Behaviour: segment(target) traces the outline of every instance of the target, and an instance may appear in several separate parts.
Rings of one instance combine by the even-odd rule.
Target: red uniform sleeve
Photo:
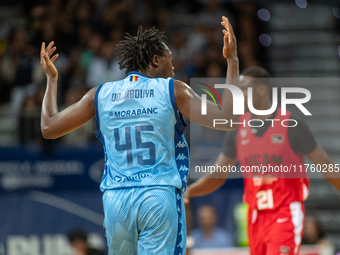
[[[296,153],[300,152],[303,154],[307,154],[313,151],[314,151],[317,146],[314,136],[309,128],[305,122],[301,118],[297,116],[292,114],[290,119],[294,119],[298,122],[297,126],[288,128],[288,136],[291,147],[294,151]]]

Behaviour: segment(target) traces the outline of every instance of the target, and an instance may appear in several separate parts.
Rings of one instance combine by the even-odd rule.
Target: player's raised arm
[[[332,161],[324,150],[319,146],[317,146],[312,152],[306,155],[315,165],[327,166],[326,169],[328,171],[322,171],[322,173],[325,179],[331,184],[339,191],[340,191],[340,177],[339,166],[335,165],[333,161]]]
[[[64,135],[83,125],[95,116],[94,102],[94,98],[97,88],[97,87],[92,89],[78,102],[68,107],[62,111],[58,113],[57,98],[57,87],[58,73],[53,63],[58,58],[58,54],[51,57],[57,48],[53,46],[55,42],[51,42],[46,48],[44,43],[42,43],[40,55],[41,61],[41,65],[47,77],[47,85],[42,104],[41,117],[41,129],[43,137],[47,139],[54,139]]]
[[[237,121],[238,117],[233,115],[233,101],[231,92],[225,88],[222,97],[222,107],[215,106],[215,104],[207,100],[207,115],[201,115],[201,97],[194,92],[188,85],[180,81],[174,81],[174,90],[177,107],[180,112],[188,119],[197,124],[215,129],[228,130],[236,129],[236,125],[230,126],[230,120]],[[221,24],[226,28],[223,30],[224,36],[223,41],[224,39],[223,55],[227,60],[228,65],[227,70],[227,76],[226,83],[238,86],[239,68],[239,62],[237,54],[237,47],[236,38],[229,20],[223,16]],[[214,119],[223,119],[229,122],[224,125],[214,125]]]

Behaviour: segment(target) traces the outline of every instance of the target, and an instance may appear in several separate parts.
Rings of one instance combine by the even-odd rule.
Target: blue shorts
[[[104,226],[106,230],[107,243],[109,250],[109,255],[119,254],[130,255],[142,254],[159,255],[169,255],[173,254],[178,255],[184,255],[186,246],[186,228],[184,204],[181,191],[174,187],[164,186],[152,186],[148,187],[137,187],[109,190],[105,191],[103,195],[104,215],[105,213]]]

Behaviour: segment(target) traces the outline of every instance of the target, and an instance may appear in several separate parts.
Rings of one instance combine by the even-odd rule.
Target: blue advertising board
[[[0,255],[73,255],[72,250],[67,238],[67,234],[74,229],[81,228],[88,232],[89,242],[95,247],[106,250],[106,240],[104,234],[103,221],[102,194],[99,189],[99,185],[104,167],[103,150],[102,146],[93,146],[89,148],[82,148],[54,147],[53,153],[46,155],[41,149],[20,147],[6,148],[0,148]]]
[[[14,147],[4,148],[0,148],[0,191],[10,191],[34,189],[43,190],[77,190],[81,189],[92,190],[98,189],[104,167],[104,155],[102,146],[93,146],[89,148],[75,148],[55,146],[52,154],[46,155],[41,148]]]

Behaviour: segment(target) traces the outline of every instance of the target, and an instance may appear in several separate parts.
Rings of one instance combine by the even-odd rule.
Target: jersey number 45
[[[120,138],[119,129],[117,128],[114,129],[115,145],[115,149],[118,151],[126,151],[128,168],[129,167],[133,166],[133,157],[132,152],[136,150],[145,149],[149,149],[149,158],[144,160],[143,155],[137,155],[137,161],[139,165],[153,165],[156,161],[155,144],[152,142],[142,142],[141,136],[141,132],[146,131],[153,131],[154,129],[152,125],[144,125],[142,126],[135,126],[135,141],[132,141],[131,136],[131,127],[125,127],[125,144],[120,144]]]

